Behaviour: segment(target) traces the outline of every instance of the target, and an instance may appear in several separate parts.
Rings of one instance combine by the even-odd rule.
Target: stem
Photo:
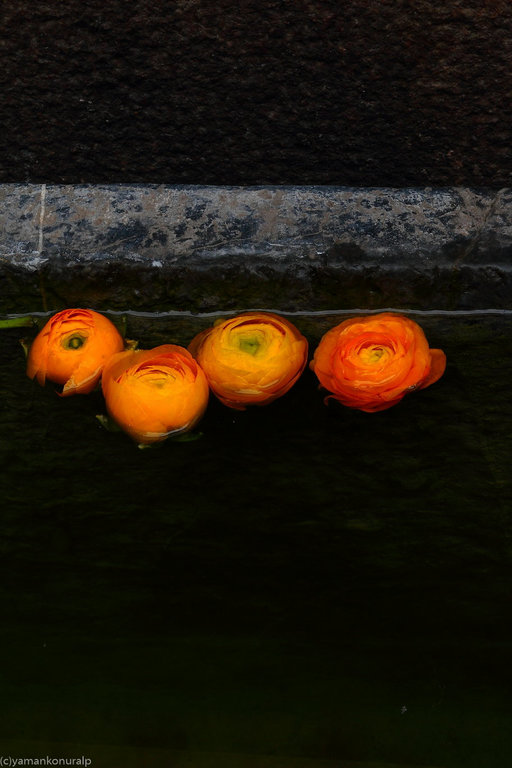
[[[26,317],[21,317],[5,319],[0,319],[0,329],[5,328],[28,327],[32,327],[37,324],[34,319],[30,316]]]

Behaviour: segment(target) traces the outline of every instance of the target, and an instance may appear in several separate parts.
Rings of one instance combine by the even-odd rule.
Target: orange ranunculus
[[[274,314],[261,312],[248,312],[230,319],[218,321],[210,328],[198,334],[189,345],[189,349],[205,372],[212,391],[224,404],[235,409],[244,410],[248,404],[264,405],[269,403],[287,392],[298,379],[307,363],[308,342],[290,322]]]
[[[168,344],[149,350],[130,350],[114,355],[105,366],[102,378],[102,386],[108,412],[117,424],[138,442],[147,444],[163,440],[172,433],[184,432],[192,428],[202,416],[207,406],[209,391],[206,376],[189,352],[184,347]]]
[[[111,321],[103,315],[91,310],[81,309],[67,309],[53,315],[34,340],[28,353],[27,374],[31,379],[36,378],[41,385],[45,384],[46,379],[63,386],[62,396],[76,394],[86,394],[92,391],[100,379],[104,364],[114,354],[123,349],[124,343],[121,335]]]
[[[346,320],[326,333],[321,340],[310,365],[323,387],[332,393],[327,399],[334,398],[346,406],[369,412],[375,412],[389,408],[399,402],[407,392],[426,387],[438,380],[443,375],[446,364],[446,356],[442,350],[430,349],[422,329],[413,321],[406,317],[390,313],[382,313],[376,315]]]

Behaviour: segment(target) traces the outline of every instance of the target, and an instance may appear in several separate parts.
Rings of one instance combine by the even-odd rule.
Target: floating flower
[[[346,320],[326,333],[321,340],[310,365],[323,387],[332,393],[327,399],[334,398],[346,406],[369,412],[375,412],[389,408],[399,402],[407,392],[426,387],[438,380],[444,373],[446,362],[444,351],[437,349],[430,349],[422,329],[413,321],[403,316],[390,313],[382,313],[376,315]]]
[[[67,309],[53,315],[33,341],[28,353],[27,374],[31,379],[36,378],[41,385],[45,384],[46,379],[63,386],[62,396],[76,394],[86,394],[92,391],[100,379],[105,362],[114,354],[123,349],[124,343],[120,334],[111,321],[103,315],[91,310],[81,309]]]
[[[198,334],[189,345],[189,349],[205,372],[212,391],[224,404],[235,409],[243,410],[249,404],[265,405],[287,392],[298,379],[307,363],[308,342],[290,322],[274,314],[259,312],[248,312],[227,320],[220,320],[212,327]]]
[[[193,427],[202,416],[207,406],[209,391],[206,376],[186,348],[174,345],[162,345],[150,350],[128,350],[113,356],[105,366],[102,378],[102,386],[108,412],[113,420],[139,443],[147,444],[163,440],[171,434],[187,431]]]

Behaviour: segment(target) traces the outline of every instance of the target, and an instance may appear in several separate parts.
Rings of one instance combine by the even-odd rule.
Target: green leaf
[[[103,414],[96,414],[96,418],[105,429],[110,432],[122,432],[121,428],[118,426],[116,422],[107,415]]]

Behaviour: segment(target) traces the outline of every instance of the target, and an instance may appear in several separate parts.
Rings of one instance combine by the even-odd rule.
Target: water
[[[125,434],[107,432],[94,416],[105,411],[100,393],[64,399],[26,379],[19,329],[0,330],[2,554],[0,751],[23,756],[89,756],[95,765],[266,767],[374,766],[503,767],[512,761],[511,716],[511,514],[512,400],[510,396],[512,313],[483,313],[410,313],[423,326],[431,346],[445,349],[449,367],[440,382],[380,414],[366,414],[323,403],[315,378],[309,370],[285,397],[264,408],[235,412],[212,400],[195,442],[162,444],[140,452]],[[127,315],[127,335],[146,347],[168,342],[185,344],[214,317]],[[310,340],[312,352],[322,333],[347,315],[287,315]]]

